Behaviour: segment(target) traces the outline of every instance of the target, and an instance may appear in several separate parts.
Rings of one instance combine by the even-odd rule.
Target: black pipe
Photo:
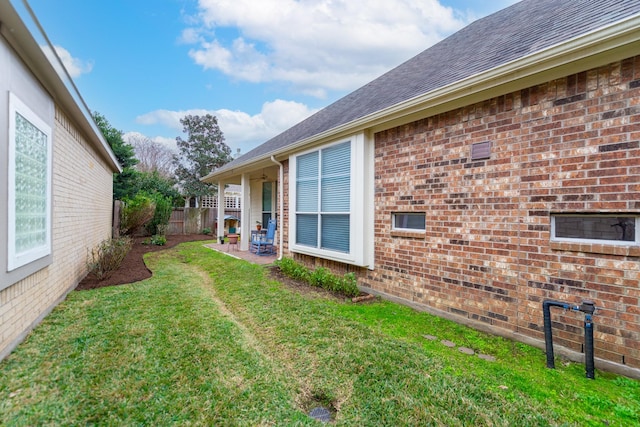
[[[595,379],[594,358],[593,330],[592,315],[595,311],[595,306],[593,301],[588,300],[584,300],[580,306],[570,306],[569,304],[557,301],[545,300],[543,303],[543,310],[545,341],[547,365],[548,368],[555,368],[550,308],[555,306],[565,309],[571,308],[573,310],[585,313],[584,330],[585,328],[585,345],[584,343],[586,377],[590,379]]]
[[[565,309],[569,308],[569,305],[565,303],[554,301],[548,300],[544,300],[543,305],[544,331],[545,335],[546,359],[546,364],[548,368],[555,368],[554,355],[552,335],[552,327],[551,322],[550,307],[554,306],[559,307]]]
[[[585,317],[584,327],[585,329],[585,361],[586,377],[590,379],[595,379],[594,360],[593,330],[593,325],[591,321],[591,314],[586,314]]]

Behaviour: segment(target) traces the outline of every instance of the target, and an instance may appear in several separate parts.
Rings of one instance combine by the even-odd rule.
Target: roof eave
[[[502,94],[564,76],[579,69],[584,70],[620,60],[637,54],[640,50],[640,13],[625,19],[491,69],[429,92],[328,130],[239,164],[232,169],[215,171],[202,179],[210,182],[235,176],[240,171],[248,171],[271,157],[282,158],[305,147],[322,143],[329,140],[371,129],[376,132],[416,120],[417,115],[424,116],[425,112],[435,114],[485,99],[488,91],[492,91],[492,96],[496,95],[496,88]]]
[[[114,172],[122,172],[122,168],[95,122],[88,107],[56,53],[55,56],[59,69],[64,70],[64,75],[60,75],[56,69],[51,63],[42,50],[13,5],[9,2],[0,2],[0,33],[20,56],[32,72],[54,99],[56,103],[80,129],[90,143],[105,160]],[[55,53],[53,45],[47,36],[27,2],[23,0],[23,5],[27,15],[23,18],[29,18],[38,29],[40,35],[46,42],[50,50]]]

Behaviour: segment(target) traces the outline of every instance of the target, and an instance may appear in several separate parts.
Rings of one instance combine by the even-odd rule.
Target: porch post
[[[218,184],[218,189],[217,200],[218,204],[217,211],[217,234],[218,242],[220,242],[220,237],[224,235],[224,226],[225,208],[225,204],[224,191],[225,185],[223,181],[218,181],[217,186]]]
[[[250,179],[249,175],[245,173],[241,177],[241,231],[240,250],[247,251],[249,250],[249,245],[251,237],[250,210],[250,201],[251,197],[250,190]]]

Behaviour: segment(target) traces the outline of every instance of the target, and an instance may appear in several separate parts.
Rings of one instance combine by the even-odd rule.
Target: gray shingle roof
[[[216,171],[221,171],[256,160],[295,143],[416,97],[482,72],[486,71],[621,20],[640,12],[640,0],[525,0],[476,21],[383,75],[342,98]]]

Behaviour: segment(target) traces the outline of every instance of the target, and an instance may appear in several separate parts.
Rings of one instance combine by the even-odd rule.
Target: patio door
[[[276,218],[277,192],[277,187],[276,182],[264,182],[262,186],[262,224],[266,229],[269,219]]]

